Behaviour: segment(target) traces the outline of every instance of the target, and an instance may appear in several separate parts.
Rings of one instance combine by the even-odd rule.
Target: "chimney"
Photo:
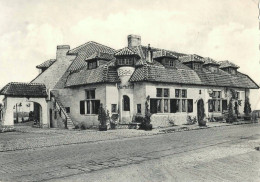
[[[150,63],[154,62],[153,61],[153,54],[152,50],[150,46],[150,44],[148,44],[147,53],[147,61]]]
[[[59,45],[57,46],[56,57],[56,61],[62,60],[62,59],[66,58],[67,54],[67,53],[70,49],[70,46],[68,45]]]
[[[141,45],[141,36],[137,35],[128,35],[127,39],[128,37],[128,47],[133,47]]]

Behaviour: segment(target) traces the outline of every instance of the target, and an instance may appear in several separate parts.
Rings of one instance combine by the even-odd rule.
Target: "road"
[[[249,125],[231,126],[179,132],[142,137],[92,143],[67,145],[55,147],[16,151],[4,152],[0,152],[0,181],[260,181],[260,153],[254,148],[260,146],[260,124],[251,124]]]

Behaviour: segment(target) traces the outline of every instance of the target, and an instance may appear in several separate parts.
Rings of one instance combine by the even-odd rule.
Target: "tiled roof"
[[[187,54],[180,53],[173,51],[168,50],[164,50],[164,51],[173,55],[177,57],[181,57],[186,55]],[[149,46],[142,46],[143,52],[145,55],[145,57],[147,57],[148,47]],[[162,50],[162,49],[151,47],[151,50],[154,52]]]
[[[124,48],[116,51],[114,55],[117,56],[136,56],[140,57],[138,53],[133,49],[131,49],[127,47]]]
[[[205,57],[204,60],[204,65],[218,65],[219,67],[220,64],[218,62],[211,58],[207,57]]]
[[[180,57],[179,56],[179,60],[183,63],[194,62],[202,62],[203,64],[204,60],[203,57],[199,56],[195,54],[191,54],[193,55],[188,55]]]
[[[238,68],[240,67],[231,62],[227,60],[223,61],[219,61],[218,63],[220,64],[220,68],[228,68],[229,67]]]
[[[74,49],[70,50],[68,54],[73,54],[77,55],[77,56],[71,65],[69,69],[69,71],[76,71],[81,69],[87,66],[86,58],[90,57],[92,55],[97,52],[101,52],[110,54],[114,54],[114,52],[115,50],[111,48],[95,42],[91,41],[90,41]]]
[[[10,82],[12,83],[9,83],[0,90],[0,95],[12,96],[17,97],[47,97],[47,95],[46,88],[44,84],[32,83]]]
[[[209,72],[205,70],[201,70],[201,71],[183,68],[175,69],[166,67],[162,67],[151,65],[146,65],[137,68],[130,79],[131,82],[138,82],[142,81],[157,82],[167,83],[186,84],[194,85],[217,86],[235,87],[246,88],[258,88],[258,85],[254,82],[246,75],[239,73],[236,75],[231,75],[221,70],[219,73],[215,73]]]
[[[89,69],[85,68],[77,72],[75,72],[68,76],[67,82],[66,83],[66,87],[69,87],[83,85],[98,83],[112,83],[119,82],[119,80],[117,72],[116,67],[105,64],[106,65],[102,65],[95,69]]]
[[[51,59],[49,60],[48,60],[39,65],[38,65],[35,67],[39,69],[46,68],[47,68],[51,66],[56,60],[57,59]]]
[[[153,57],[154,59],[162,57],[179,58],[178,57],[170,52],[163,49],[156,51],[153,52]]]
[[[111,60],[114,58],[113,54],[104,53],[99,51],[96,52],[92,54],[92,55],[87,58],[86,57],[86,61],[98,59],[110,61]]]

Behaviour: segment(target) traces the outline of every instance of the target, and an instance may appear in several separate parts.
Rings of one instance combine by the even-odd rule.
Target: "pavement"
[[[139,137],[155,135],[167,133],[177,132],[191,130],[205,129],[215,127],[232,126],[232,124],[215,122],[209,122],[206,127],[200,127],[196,124],[192,125],[186,125],[176,126],[164,128],[157,128],[150,131],[139,130],[133,129],[122,129],[110,130],[103,132],[95,130],[73,130],[42,128],[34,128],[29,126],[25,126],[19,125],[15,127],[15,132],[0,133],[0,152],[8,151],[23,150],[38,148],[47,147],[51,147],[65,145],[69,145],[85,143],[90,143],[103,141],[116,140],[127,138]],[[240,124],[246,124],[241,122],[240,122]]]
[[[260,181],[259,165],[260,157],[259,152],[255,148],[260,146],[260,124],[248,124],[246,125],[231,125],[227,127],[213,127],[206,129],[167,133],[137,137],[133,137],[85,143],[36,148],[32,149],[0,152],[0,181]],[[94,133],[99,134],[99,132],[91,131],[83,131],[86,133]],[[122,132],[127,130],[117,130],[112,132]],[[62,135],[64,131],[57,131]],[[41,130],[38,135],[44,134]],[[51,134],[53,131],[46,130]]]

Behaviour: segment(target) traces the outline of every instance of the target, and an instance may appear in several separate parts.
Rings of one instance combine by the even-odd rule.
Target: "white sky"
[[[211,57],[217,60],[229,60],[240,66],[240,71],[247,74],[259,84],[260,82],[260,77],[258,73],[260,71],[259,56],[259,32],[258,28],[259,24],[258,19],[259,14],[257,0],[181,0],[171,0],[167,1],[151,0],[133,0],[129,1],[123,0],[83,0],[39,0],[35,1],[31,0],[0,0],[0,21],[1,25],[0,34],[0,87],[12,81],[20,81],[29,82],[39,73],[35,66],[51,58],[55,58],[56,48],[57,45],[68,44],[73,48],[92,40],[112,47],[118,49],[127,45],[126,38],[128,34],[137,34],[142,36],[142,41],[143,45],[151,44],[151,46],[187,53],[195,53],[206,57]]]

